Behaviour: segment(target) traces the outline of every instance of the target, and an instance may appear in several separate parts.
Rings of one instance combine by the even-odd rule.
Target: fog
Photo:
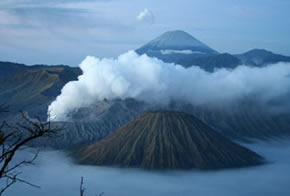
[[[79,195],[79,189],[80,177],[84,175],[84,185],[86,188],[86,195],[92,196],[105,191],[105,196],[153,196],[157,195],[176,196],[213,196],[244,196],[248,195],[263,196],[277,196],[290,195],[290,177],[289,173],[290,169],[290,141],[260,142],[246,146],[259,153],[267,159],[269,163],[263,166],[241,169],[204,172],[195,170],[189,171],[151,172],[135,169],[124,169],[76,165],[72,163],[71,159],[62,152],[52,151],[41,151],[35,166],[27,166],[22,168],[23,173],[21,177],[42,187],[38,189],[19,183],[15,185],[6,192],[6,196],[17,196],[21,195],[38,196],[68,196]],[[32,155],[33,150],[28,151],[23,151],[18,155],[18,159]]]
[[[84,75],[79,76],[78,80],[67,83],[63,88],[60,95],[56,99],[49,107],[48,111],[54,120],[66,120],[70,113],[82,107],[87,107],[101,100],[106,99],[119,99],[132,98],[150,103],[166,104],[173,100],[183,101],[195,105],[220,105],[223,103],[229,104],[246,97],[254,97],[261,104],[266,104],[273,100],[284,96],[288,94],[290,90],[290,63],[280,63],[261,68],[244,66],[242,65],[232,70],[224,69],[219,69],[212,73],[207,72],[197,66],[193,66],[187,69],[181,66],[162,62],[155,58],[151,58],[145,55],[139,56],[133,50],[121,55],[116,59],[99,59],[95,57],[87,57],[80,65]]]

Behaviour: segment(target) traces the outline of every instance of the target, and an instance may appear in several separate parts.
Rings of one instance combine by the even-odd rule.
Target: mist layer
[[[8,189],[5,195],[10,196],[28,195],[31,196],[49,196],[53,195],[58,196],[65,196],[78,195],[79,191],[80,177],[83,176],[86,189],[85,195],[95,195],[104,191],[106,196],[149,196],[147,195],[158,196],[162,195],[173,196],[179,195],[186,196],[190,196],[194,195],[199,196],[246,196],[250,195],[263,196],[290,195],[290,177],[289,173],[290,169],[290,158],[289,154],[290,148],[289,141],[279,143],[277,142],[266,142],[248,145],[249,148],[264,156],[269,163],[263,166],[239,169],[203,172],[198,170],[186,171],[150,172],[134,169],[125,169],[111,168],[92,166],[82,166],[73,164],[71,160],[64,153],[53,151],[41,152],[37,160],[35,165],[21,168],[22,173],[20,177],[30,182],[41,186],[40,190],[21,183],[14,184],[12,188]],[[19,160],[34,156],[30,152],[24,151],[17,155]]]

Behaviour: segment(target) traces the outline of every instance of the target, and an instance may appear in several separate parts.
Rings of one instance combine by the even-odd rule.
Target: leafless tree
[[[33,164],[38,155],[38,151],[30,160],[24,160],[14,163],[15,154],[20,150],[26,147],[31,142],[39,138],[49,137],[54,136],[60,133],[64,129],[62,128],[53,127],[50,120],[44,122],[39,119],[35,120],[30,119],[26,114],[22,112],[22,121],[15,123],[12,125],[4,120],[0,125],[0,182],[2,182],[0,189],[0,196],[10,187],[17,182],[22,182],[34,187],[39,187],[19,177],[21,173],[19,170],[21,166],[25,165],[29,165]],[[8,108],[3,105],[0,105],[0,113],[2,114],[8,112]]]
[[[84,182],[83,181],[83,177],[81,177],[80,190],[80,196],[84,196],[85,188],[83,186]]]
[[[86,190],[84,186],[84,179],[85,178],[81,177],[80,188],[80,196],[84,196],[85,190]],[[99,194],[96,194],[96,196],[100,196],[104,195],[104,192],[103,192]]]

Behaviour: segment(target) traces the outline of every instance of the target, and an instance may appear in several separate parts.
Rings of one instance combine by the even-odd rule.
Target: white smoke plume
[[[66,120],[70,113],[82,107],[86,107],[96,103],[98,101],[105,99],[109,100],[119,98],[123,99],[128,98],[134,98],[138,100],[153,103],[165,104],[172,100],[181,100],[195,105],[228,103],[245,97],[252,96],[262,102],[267,102],[278,97],[287,95],[290,91],[290,63],[280,63],[261,68],[244,66],[240,66],[233,70],[223,69],[219,69],[212,73],[207,72],[195,66],[186,69],[179,65],[165,63],[155,58],[151,58],[145,55],[139,56],[133,50],[121,55],[116,59],[100,59],[93,57],[88,57],[79,65],[84,74],[79,76],[78,80],[67,83],[63,88],[60,95],[56,99],[49,107],[50,115],[56,120]]]

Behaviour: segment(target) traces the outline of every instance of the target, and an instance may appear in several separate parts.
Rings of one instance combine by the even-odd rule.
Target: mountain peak
[[[271,64],[274,64],[278,62],[290,62],[290,57],[277,54],[274,53],[270,51],[263,49],[254,49],[239,55],[236,55],[241,61],[244,64],[248,65],[261,67],[264,66]]]
[[[172,47],[179,47],[185,49],[188,47],[209,47],[204,44],[191,35],[181,30],[176,30],[174,31],[169,31],[164,33],[155,39],[150,42],[150,43],[160,47],[168,47],[168,49]]]
[[[243,54],[247,54],[250,55],[248,54],[257,55],[272,55],[273,53],[273,52],[263,49],[255,49],[251,50]]]
[[[149,56],[154,56],[166,61],[166,55],[167,56],[172,54],[181,56],[182,55],[208,55],[217,54],[217,52],[206,45],[191,35],[181,30],[177,30],[173,31],[169,31],[162,34],[145,45],[135,51],[139,54],[146,54]],[[165,57],[165,59],[161,57],[161,56]]]
[[[162,49],[183,50],[187,50],[195,48],[204,48],[212,50],[206,45],[191,35],[181,30],[176,30],[174,31],[169,31],[162,34],[155,39],[149,42],[148,45],[149,45],[154,49]]]

